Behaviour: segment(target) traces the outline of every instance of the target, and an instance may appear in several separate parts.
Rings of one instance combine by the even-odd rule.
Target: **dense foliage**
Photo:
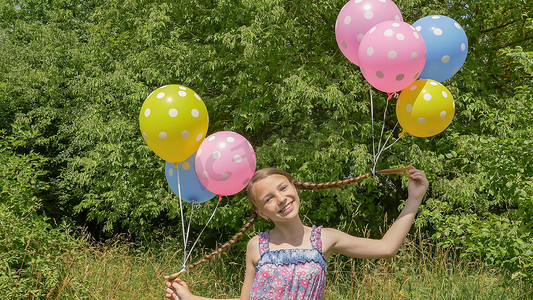
[[[86,226],[97,239],[125,233],[138,243],[181,233],[178,201],[168,188],[164,175],[164,163],[144,144],[138,128],[139,109],[147,95],[161,85],[177,83],[189,86],[203,97],[210,115],[209,133],[224,130],[236,131],[249,139],[256,151],[259,167],[276,166],[293,173],[298,180],[322,182],[368,173],[372,165],[372,139],[369,88],[357,67],[347,61],[337,47],[334,32],[335,19],[345,0],[286,1],[282,0],[254,1],[243,0],[203,1],[130,1],[3,0],[0,10],[0,112],[2,177],[0,233],[7,238],[0,242],[2,268],[13,269],[29,264],[16,255],[27,253],[24,247],[48,247],[50,240],[36,241],[34,232],[59,237],[58,226]],[[530,276],[532,263],[533,167],[529,156],[533,142],[533,89],[531,82],[533,65],[531,4],[527,1],[442,1],[410,0],[396,2],[408,23],[427,15],[442,14],[455,19],[465,28],[469,41],[469,55],[461,71],[444,83],[455,97],[456,114],[450,128],[432,138],[405,137],[383,154],[377,169],[414,165],[426,171],[431,186],[416,223],[443,244],[461,247],[464,256],[474,255],[490,265],[505,267],[517,275]],[[356,186],[322,192],[304,192],[302,212],[314,223],[344,228],[353,217],[362,228],[368,224],[372,235],[377,235],[384,216],[394,217],[406,196],[405,181],[394,177],[375,177]],[[242,192],[224,200],[201,242],[214,248],[214,241],[223,242],[243,224],[251,210]],[[375,113],[374,135],[378,138],[387,96],[374,90]],[[194,212],[193,230],[200,231],[215,205],[210,201]],[[388,135],[396,122],[392,103],[384,123]],[[3,252],[17,250],[7,257]],[[61,244],[69,239],[61,235]]]

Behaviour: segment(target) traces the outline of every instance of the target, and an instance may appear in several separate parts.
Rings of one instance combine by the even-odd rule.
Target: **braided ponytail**
[[[239,240],[250,227],[254,224],[257,219],[257,213],[253,212],[248,221],[241,228],[230,240],[219,247],[212,252],[206,255],[201,259],[192,264],[188,265],[181,271],[177,273],[170,275],[167,280],[172,281],[180,275],[181,273],[194,268],[203,263],[212,259],[221,253],[232,245]]]
[[[283,175],[299,189],[312,190],[316,191],[326,189],[343,187],[350,184],[359,182],[374,175],[369,173],[356,177],[352,177],[347,179],[333,182],[320,183],[300,182],[295,182],[290,174],[282,170],[274,168],[266,168],[256,171],[247,187],[248,198],[254,210],[250,218],[236,234],[227,242],[209,254],[205,255],[203,258],[192,264],[185,267],[185,269],[177,273],[168,276],[167,280],[172,281],[180,275],[184,271],[192,269],[201,264],[215,257],[235,243],[238,239],[242,237],[247,230],[252,226],[257,219],[256,207],[252,193],[253,185],[260,180],[272,175]],[[394,174],[408,177],[407,172],[408,168],[400,168],[396,169],[386,169],[375,172],[377,174]]]

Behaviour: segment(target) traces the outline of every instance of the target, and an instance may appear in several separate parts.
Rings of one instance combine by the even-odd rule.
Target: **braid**
[[[334,188],[338,188],[354,183],[359,182],[365,179],[370,177],[373,174],[369,173],[361,176],[355,177],[354,177],[339,181],[322,183],[300,182],[294,182],[294,184],[297,188],[301,189],[310,190],[316,190],[314,191]]]
[[[172,281],[176,278],[183,272],[194,268],[201,264],[210,260],[221,253],[232,245],[239,240],[250,227],[254,224],[257,219],[257,212],[253,212],[247,223],[244,224],[241,228],[229,241],[225,243],[215,250],[210,253],[206,255],[201,259],[192,264],[186,266],[185,269],[177,273],[173,274],[169,276],[168,281]]]
[[[322,183],[300,182],[293,182],[296,187],[300,189],[309,190],[321,190],[333,188],[338,188],[343,187],[350,184],[359,182],[372,176],[374,174],[368,173],[357,177],[353,177],[339,181]],[[376,172],[376,174],[394,174],[406,176],[406,172],[409,168],[399,168],[397,169],[387,169],[381,170]]]
[[[257,219],[257,214],[255,211],[245,225],[227,242],[209,254],[205,255],[203,258],[192,264],[185,267],[185,269],[177,273],[170,275],[167,280],[172,281],[180,275],[181,273],[194,268],[203,263],[210,260],[228,248],[244,235],[244,234],[253,224]],[[311,190],[320,190],[343,187],[350,184],[359,182],[374,175],[371,172],[363,175],[333,182],[320,183],[302,182],[293,182],[295,186],[300,189]],[[390,175],[393,174],[405,176],[408,168],[398,168],[396,169],[386,169],[378,171],[374,174],[386,174]],[[292,177],[286,172],[281,173],[292,181]],[[248,192],[250,197],[251,183],[248,187]],[[276,169],[267,169],[270,170],[278,170]]]

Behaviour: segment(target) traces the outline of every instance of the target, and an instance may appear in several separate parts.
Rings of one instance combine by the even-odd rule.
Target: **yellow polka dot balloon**
[[[455,111],[454,99],[448,89],[440,83],[436,81],[428,79],[416,80],[411,86],[403,89],[397,101],[396,112],[398,120],[404,132],[419,137],[427,137],[435,135],[445,130],[452,121]]]
[[[208,126],[208,115],[206,107],[200,96],[191,89],[181,85],[169,85],[158,88],[147,97],[142,106],[139,117],[140,129],[145,140],[149,147],[159,156],[166,161],[172,163],[178,163],[183,161],[190,157],[199,147],[207,132]]]

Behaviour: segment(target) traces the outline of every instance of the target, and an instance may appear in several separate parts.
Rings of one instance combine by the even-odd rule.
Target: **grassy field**
[[[452,251],[436,247],[427,240],[421,239],[408,240],[396,258],[383,260],[371,260],[349,259],[339,256],[330,257],[328,272],[328,284],[326,290],[325,299],[532,299],[533,292],[532,283],[526,279],[511,279],[506,272],[485,267],[481,263],[459,259]],[[179,252],[142,249],[136,248],[118,242],[114,244],[85,247],[77,252],[64,258],[65,266],[59,282],[48,295],[53,299],[164,299],[165,288],[162,276],[179,271],[183,256]],[[220,298],[238,296],[244,273],[243,261],[234,261],[226,253],[220,257],[184,274],[183,278],[189,283],[191,290],[205,296]],[[235,252],[231,256],[238,257]]]

